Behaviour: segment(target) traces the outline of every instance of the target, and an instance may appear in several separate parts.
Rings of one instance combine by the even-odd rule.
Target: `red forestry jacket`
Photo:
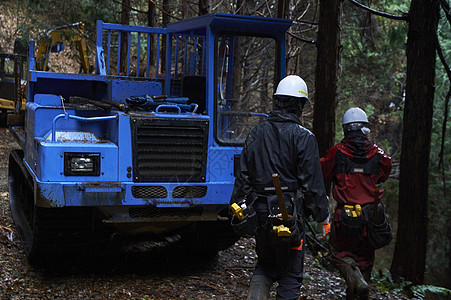
[[[350,133],[338,144],[327,151],[325,156],[321,158],[321,164],[323,176],[326,182],[333,182],[333,194],[334,198],[338,203],[351,204],[364,204],[374,202],[375,190],[375,184],[386,181],[392,168],[391,158],[385,154],[383,150],[376,145],[370,142],[366,136],[358,130]],[[383,197],[383,190],[381,188],[379,198]]]

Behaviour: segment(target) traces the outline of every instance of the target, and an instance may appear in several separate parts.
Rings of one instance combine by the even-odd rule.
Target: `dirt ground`
[[[107,249],[102,253],[81,260],[69,256],[45,268],[37,268],[29,265],[21,246],[17,231],[13,223],[9,207],[9,196],[7,184],[8,155],[10,149],[17,146],[9,133],[8,129],[0,128],[0,135],[0,212],[0,299],[161,299],[245,299],[249,282],[256,260],[254,248],[256,242],[252,239],[242,239],[228,249],[220,252],[215,257],[205,257],[182,251],[172,251],[150,247],[148,251],[128,251],[112,252]],[[343,279],[335,272],[328,272],[307,252],[304,282],[301,299],[345,299],[345,285]],[[404,296],[382,291],[373,283],[371,299],[408,299]],[[275,297],[274,286],[270,293]]]

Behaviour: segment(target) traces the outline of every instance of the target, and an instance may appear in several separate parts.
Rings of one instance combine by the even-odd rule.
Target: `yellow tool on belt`
[[[356,206],[352,205],[344,205],[344,209],[346,214],[349,216],[354,217],[358,217],[362,214],[362,210],[360,205],[358,204],[354,205]]]
[[[275,234],[279,237],[289,237],[291,233],[291,232],[287,226],[286,228],[283,224],[278,226],[273,226],[273,230]]]
[[[243,211],[246,207],[246,206],[243,202],[242,206],[240,206],[236,203],[234,203],[231,205],[231,209],[234,215],[240,220],[242,220],[244,218],[244,214]],[[242,207],[243,206],[245,207]]]

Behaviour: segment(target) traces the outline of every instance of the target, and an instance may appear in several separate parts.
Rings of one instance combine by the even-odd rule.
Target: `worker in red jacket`
[[[376,194],[376,186],[380,183],[386,181],[392,168],[391,158],[385,154],[383,150],[369,140],[366,136],[369,132],[367,115],[363,110],[357,107],[353,107],[346,111],[343,118],[344,139],[326,152],[325,156],[321,158],[321,165],[324,179],[326,183],[333,183],[333,196],[337,204],[329,241],[332,254],[330,258],[331,262],[340,272],[347,282],[347,299],[368,299],[369,288],[368,284],[373,266],[375,251],[374,246],[368,241],[367,230],[367,225],[364,212],[372,208],[375,198],[383,198],[383,189]]]

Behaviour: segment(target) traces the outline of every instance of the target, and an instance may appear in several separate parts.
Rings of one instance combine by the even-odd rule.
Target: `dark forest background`
[[[449,4],[447,0],[360,0],[366,8],[359,7],[354,1],[294,0],[290,1],[220,0],[71,0],[1,0],[0,5],[0,53],[12,53],[15,39],[38,39],[39,34],[54,27],[77,22],[84,22],[91,61],[94,53],[96,20],[134,25],[164,27],[167,23],[208,13],[233,13],[273,17],[282,16],[293,20],[293,25],[288,34],[287,73],[300,75],[307,81],[311,100],[303,115],[304,125],[314,131],[320,141],[325,139],[314,120],[321,120],[321,113],[332,109],[334,115],[321,122],[320,127],[330,128],[334,144],[342,139],[341,122],[342,115],[349,107],[358,106],[364,109],[369,116],[371,132],[370,138],[388,153],[393,159],[393,168],[389,181],[383,184],[386,193],[384,201],[396,236],[402,235],[426,245],[426,254],[414,249],[408,255],[425,256],[424,275],[421,269],[412,271],[416,275],[406,280],[451,288],[451,223],[451,144],[449,118],[450,70],[447,64],[451,63],[451,33]],[[432,47],[435,52],[436,59],[431,87],[433,92],[428,102],[413,96],[408,104],[409,111],[417,109],[418,115],[432,113],[430,121],[425,123],[428,128],[412,126],[412,113],[406,121],[406,97],[413,95],[408,83],[408,76],[421,78],[422,71],[414,68],[409,73],[408,69],[420,62],[420,58],[408,59],[409,41],[413,41],[415,24],[420,25],[421,17],[415,17],[430,9],[436,18],[436,23],[432,25],[438,43],[423,43],[420,48]],[[319,59],[321,44],[332,37],[320,33],[323,20],[321,16],[321,2],[325,5],[336,5],[338,34],[336,76],[318,76],[318,63],[323,64],[327,55]],[[426,208],[423,216],[427,219],[424,233],[396,230],[419,221],[400,201],[407,203],[405,196],[400,195],[400,176],[409,184],[422,187],[428,194],[419,199],[425,203],[419,210]],[[397,238],[389,246],[377,251],[377,269],[391,269],[396,272],[404,262],[393,262]],[[409,164],[409,159],[400,159],[403,152],[426,161],[426,171],[420,168],[402,176],[400,163]],[[403,131],[412,140],[418,138],[430,145],[430,151],[406,147],[407,143],[402,138]],[[59,54],[56,61],[67,68],[74,67],[73,52],[66,51]],[[319,96],[332,81],[332,96],[324,102]],[[326,138],[326,143],[320,143],[321,153],[330,145]],[[417,200],[412,200],[411,206],[415,209],[418,205]],[[409,277],[409,273],[397,275]],[[398,243],[406,244],[401,238]],[[375,13],[384,11],[387,15]]]

